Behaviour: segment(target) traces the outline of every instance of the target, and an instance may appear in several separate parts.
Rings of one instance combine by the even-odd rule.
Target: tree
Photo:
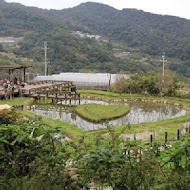
[[[4,52],[4,49],[1,43],[0,45],[0,52]]]
[[[112,88],[113,92],[124,93],[137,93],[144,94],[157,95],[161,93],[162,93],[162,95],[170,96],[174,96],[179,88],[179,80],[175,74],[171,72],[167,71],[165,74],[164,81],[163,78],[160,74],[152,72],[144,73],[142,72],[131,75],[129,79],[126,79],[126,78],[122,76],[117,78],[116,82],[115,83]]]
[[[111,90],[120,94],[120,95],[125,92],[126,92],[127,81],[125,77],[123,76],[125,75],[117,75],[116,81],[114,85],[113,85],[111,89],[113,89]]]
[[[162,94],[163,95],[170,96],[174,96],[176,95],[176,91],[180,88],[180,84],[179,80],[175,74],[168,70],[165,70],[164,78],[162,75],[158,74],[156,75],[157,81],[156,85],[159,90]]]

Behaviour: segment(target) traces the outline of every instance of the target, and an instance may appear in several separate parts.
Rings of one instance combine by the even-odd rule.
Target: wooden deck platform
[[[59,101],[70,100],[79,100],[80,102],[80,94],[76,92],[70,92],[70,89],[73,85],[73,83],[68,81],[57,82],[53,81],[49,82],[50,81],[43,81],[41,82],[36,82],[28,83],[25,87],[21,87],[17,89],[14,89],[12,96],[31,97],[40,100],[40,99],[44,99],[46,98],[51,99],[52,103],[56,103]],[[0,89],[0,98],[6,97],[4,92],[3,89]]]

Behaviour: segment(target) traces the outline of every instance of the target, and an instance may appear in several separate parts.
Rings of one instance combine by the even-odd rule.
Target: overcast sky
[[[178,16],[184,18],[190,19],[190,0],[5,0],[8,2],[18,2],[28,6],[35,6],[40,8],[53,9],[61,9],[73,7],[78,5],[81,3],[89,1],[93,2],[97,2],[107,4],[118,9],[127,8],[134,8],[143,10],[149,12],[160,14]]]

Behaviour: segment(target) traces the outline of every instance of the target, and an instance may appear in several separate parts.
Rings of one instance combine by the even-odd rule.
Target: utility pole
[[[45,66],[45,76],[49,75],[48,74],[48,63],[47,54],[47,50],[51,48],[48,48],[47,46],[47,42],[44,42],[44,48],[41,49],[44,49],[45,53],[45,55],[43,56],[45,56],[44,60]]]
[[[165,53],[164,51],[162,56],[163,66],[162,70],[163,74],[162,72],[163,79],[163,83],[164,82],[165,72],[165,62],[167,62],[167,60],[165,60]]]
[[[161,92],[163,95],[164,90],[165,76],[165,64],[167,61],[165,58],[165,52],[163,52],[162,59],[162,64],[163,62],[162,67],[162,92]]]
[[[111,88],[111,73],[109,73],[109,88]]]

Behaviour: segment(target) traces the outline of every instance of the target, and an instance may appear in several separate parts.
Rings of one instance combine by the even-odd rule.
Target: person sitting
[[[18,80],[16,76],[14,79],[14,84],[17,85]]]
[[[22,89],[23,88],[25,87],[25,83],[23,82],[21,82]]]
[[[17,85],[20,86],[21,85],[21,81],[20,77],[17,81]]]
[[[7,91],[8,85],[6,82],[4,83],[3,84],[4,91]]]
[[[72,85],[74,86],[71,86],[71,93],[76,93],[76,89],[77,91],[76,86]]]
[[[8,84],[8,88],[11,90],[14,90],[14,86],[12,82],[12,80],[9,85]]]

